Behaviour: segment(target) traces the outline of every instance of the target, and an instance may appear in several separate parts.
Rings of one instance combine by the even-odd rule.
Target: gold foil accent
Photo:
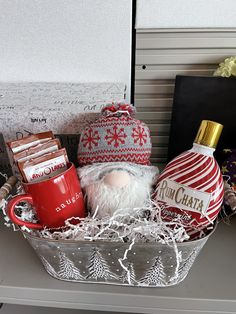
[[[195,143],[213,148],[216,148],[217,144],[221,134],[223,127],[223,125],[219,123],[213,121],[207,120],[202,120],[201,124],[198,131],[197,135],[194,141],[194,143]]]

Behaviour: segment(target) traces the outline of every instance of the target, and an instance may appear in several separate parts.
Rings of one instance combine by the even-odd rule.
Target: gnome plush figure
[[[157,179],[159,173],[158,168],[150,165],[151,146],[150,132],[146,124],[134,118],[135,112],[135,108],[129,104],[121,104],[119,103],[106,106],[102,109],[101,116],[94,122],[84,129],[81,135],[78,150],[78,159],[80,167],[78,169],[81,185],[85,193],[87,201],[87,205],[91,215],[96,212],[96,218],[110,217],[117,209],[126,209],[141,208],[145,206],[151,195],[153,186]]]

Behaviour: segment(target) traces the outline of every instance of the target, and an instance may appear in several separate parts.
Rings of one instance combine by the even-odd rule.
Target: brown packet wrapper
[[[41,144],[39,144],[35,146],[33,146],[28,149],[22,151],[13,155],[13,158],[15,162],[21,162],[29,160],[33,158],[36,158],[46,154],[52,152],[59,150],[61,148],[61,144],[59,140],[60,139],[53,139]]]
[[[60,150],[46,154],[42,156],[25,161],[21,162],[18,162],[18,166],[21,173],[24,179],[24,182],[33,183],[39,182],[48,179],[57,175],[61,173],[67,169],[67,165],[69,161],[65,148],[60,149]]]
[[[46,131],[48,132],[44,132],[30,135],[21,139],[8,142],[7,143],[8,146],[12,152],[14,154],[18,153],[26,149],[29,149],[30,147],[38,145],[48,141],[54,138],[52,131]]]

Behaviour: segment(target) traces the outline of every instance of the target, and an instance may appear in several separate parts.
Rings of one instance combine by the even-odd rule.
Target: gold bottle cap
[[[202,120],[201,124],[198,131],[196,138],[195,137],[194,143],[195,143],[213,148],[216,148],[217,144],[221,134],[223,127],[223,125],[209,120]]]

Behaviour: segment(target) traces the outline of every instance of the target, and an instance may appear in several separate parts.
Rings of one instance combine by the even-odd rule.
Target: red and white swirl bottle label
[[[187,226],[195,226],[206,225],[214,221],[220,210],[223,198],[223,181],[219,166],[212,155],[212,152],[207,151],[203,154],[197,152],[193,149],[182,154],[171,161],[165,168],[158,181],[155,196],[156,203],[162,207],[162,217],[168,220],[179,219],[182,223],[185,222]]]

